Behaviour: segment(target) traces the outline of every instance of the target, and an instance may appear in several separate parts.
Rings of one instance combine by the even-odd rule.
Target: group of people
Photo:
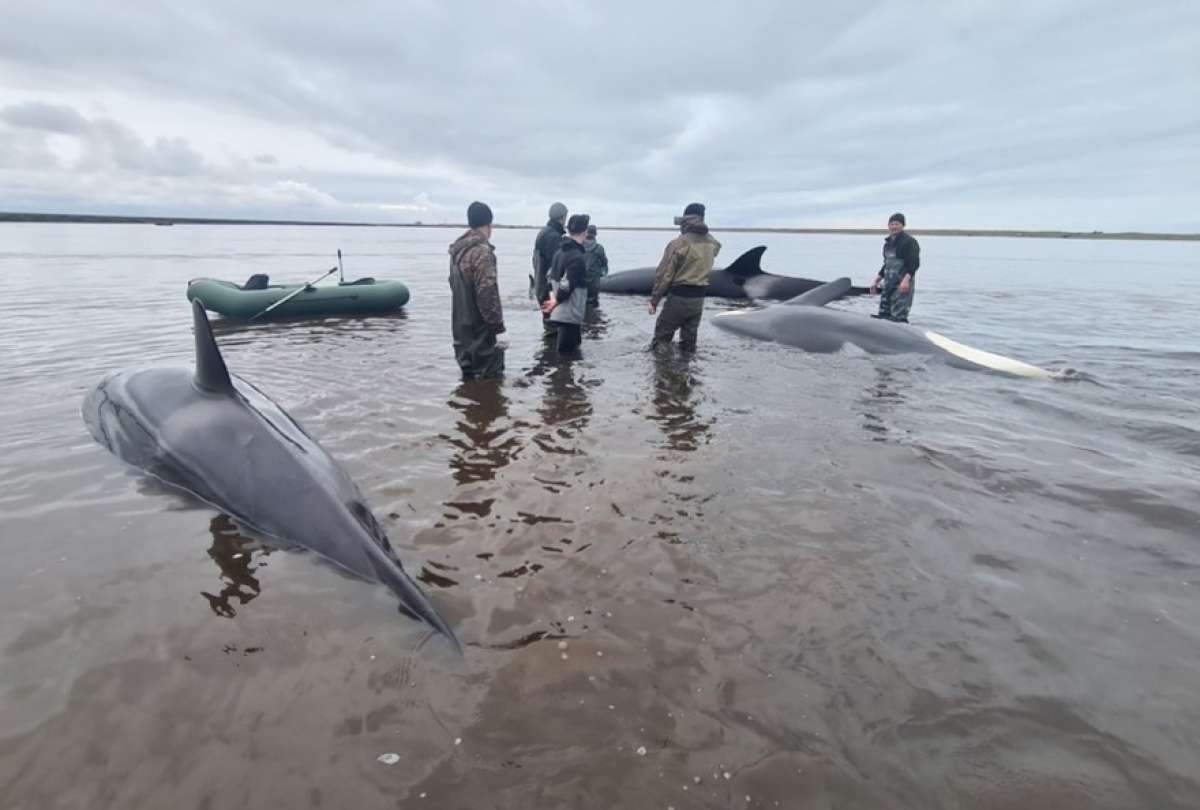
[[[599,281],[608,271],[607,256],[587,213],[568,216],[568,208],[559,201],[550,206],[548,220],[535,239],[532,260],[531,292],[540,306],[546,338],[555,340],[559,354],[571,354],[579,348],[588,307],[599,305]],[[489,206],[476,200],[467,209],[468,230],[451,245],[449,282],[452,294],[452,333],[456,358],[465,380],[497,377],[503,373],[505,348],[498,337],[506,332],[498,287],[495,249],[491,243],[493,214]],[[722,245],[711,234],[705,221],[706,207],[700,203],[690,203],[676,221],[681,233],[668,244],[657,268],[648,311],[657,315],[652,347],[669,345],[678,331],[681,351],[694,351],[711,272]],[[883,245],[883,263],[870,289],[881,294],[878,318],[907,323],[915,291],[915,276],[920,264],[918,241],[905,231],[905,215],[896,212],[888,220],[889,235]]]

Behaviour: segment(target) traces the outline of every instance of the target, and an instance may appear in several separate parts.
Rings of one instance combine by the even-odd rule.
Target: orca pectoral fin
[[[724,269],[728,274],[744,279],[765,273],[760,266],[762,256],[767,246],[758,246],[747,251],[740,256],[730,265]]]
[[[785,306],[823,306],[831,301],[844,297],[851,289],[851,282],[849,278],[843,277],[822,285],[784,302]]]

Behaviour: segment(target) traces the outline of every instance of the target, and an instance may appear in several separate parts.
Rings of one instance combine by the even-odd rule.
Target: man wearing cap
[[[599,302],[599,280],[608,273],[608,262],[605,250],[597,240],[597,227],[590,223],[587,227],[587,238],[583,244],[587,271],[588,305],[597,306]]]
[[[706,207],[699,203],[692,203],[685,208],[683,217],[678,220],[681,234],[669,243],[657,269],[648,312],[654,314],[665,295],[666,301],[656,323],[652,347],[667,345],[671,342],[676,331],[680,331],[680,348],[688,352],[695,349],[710,274],[721,244],[711,236],[704,220]]]
[[[493,216],[491,209],[483,202],[472,202],[467,211],[469,229],[449,247],[450,265],[449,282],[452,294],[452,335],[456,358],[465,380],[500,376],[504,370],[504,349],[498,345],[496,336],[506,331],[497,284],[497,265],[494,247],[490,244]]]
[[[533,267],[533,291],[535,299],[540,305],[548,299],[551,287],[551,281],[548,277],[555,256],[563,239],[568,210],[562,202],[556,202],[549,207],[549,218],[545,226],[538,232],[535,242],[532,259]],[[548,323],[546,331],[550,331]]]
[[[579,347],[582,337],[582,325],[586,316],[588,291],[584,245],[590,217],[585,214],[577,214],[570,217],[567,226],[567,235],[562,238],[560,248],[555,256],[550,275],[555,281],[550,294],[542,309],[557,328],[557,351],[561,354],[573,352]]]
[[[920,265],[920,247],[916,239],[905,232],[906,220],[902,213],[894,213],[888,220],[889,235],[883,244],[883,263],[871,288],[872,293],[881,292],[879,313],[872,317],[907,323],[915,291],[915,276]]]

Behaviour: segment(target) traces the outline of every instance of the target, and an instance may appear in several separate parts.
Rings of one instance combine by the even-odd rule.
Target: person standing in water
[[[554,280],[549,277],[555,255],[562,243],[568,212],[567,206],[560,202],[555,202],[548,210],[549,219],[537,234],[532,257],[533,269],[533,292],[535,299],[540,306],[548,300]],[[548,335],[553,331],[550,323],[544,319],[544,328]]]
[[[883,264],[871,287],[871,293],[881,292],[879,312],[872,317],[907,323],[915,292],[915,276],[920,265],[920,247],[918,241],[905,231],[906,221],[904,214],[895,212],[888,220],[889,235],[885,240],[883,247]]]
[[[578,214],[571,217],[567,225],[567,235],[563,237],[551,270],[551,276],[557,280],[543,308],[550,322],[557,327],[557,349],[560,354],[572,352],[579,348],[582,338],[582,325],[586,316],[588,292],[585,246],[589,217],[584,214]]]
[[[672,342],[676,330],[680,332],[680,349],[690,352],[696,348],[698,330],[701,321],[709,278],[721,246],[710,234],[704,220],[706,209],[701,203],[691,203],[685,209],[683,217],[678,220],[681,234],[669,243],[658,266],[649,306],[649,313],[654,315],[664,295],[667,299],[656,322],[652,348],[666,345]]]
[[[467,213],[469,229],[449,247],[450,267],[449,280],[452,296],[452,313],[451,322],[454,352],[465,381],[500,376],[504,370],[504,350],[497,342],[497,335],[506,332],[498,289],[495,249],[489,241],[492,231],[493,213],[487,205],[477,201],[470,204]]]
[[[587,270],[588,304],[592,306],[599,306],[599,282],[608,272],[608,262],[606,253],[602,244],[597,241],[597,227],[593,224],[589,224],[587,230],[587,238],[584,243],[585,259]]]

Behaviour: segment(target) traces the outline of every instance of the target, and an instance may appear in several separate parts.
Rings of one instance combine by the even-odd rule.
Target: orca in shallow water
[[[841,310],[824,308],[824,304],[842,297],[850,286],[849,278],[840,278],[783,303],[760,308],[727,311],[714,316],[713,324],[736,334],[796,347],[810,352],[831,353],[850,343],[871,354],[926,354],[959,368],[996,371],[1023,377],[1050,378],[1055,375],[1050,371],[1010,358],[965,346],[937,333],[908,325]]]
[[[385,583],[400,599],[401,610],[424,621],[459,648],[457,637],[403,569],[384,532],[352,480],[330,455],[278,406],[252,384],[230,375],[215,341],[201,300],[192,303],[195,338],[195,367],[144,367],[109,374],[86,396],[81,416],[95,440],[128,464],[219,509],[256,533],[310,550],[365,580]]]
[[[746,298],[762,300],[787,300],[820,286],[826,282],[811,279],[773,275],[762,270],[760,264],[766,246],[758,246],[746,252],[726,268],[714,269],[710,276],[707,296],[733,299]],[[656,267],[643,267],[619,272],[603,277],[599,284],[600,291],[608,293],[649,295],[653,289]],[[849,287],[844,294],[850,296],[866,294],[869,290],[864,287]]]

